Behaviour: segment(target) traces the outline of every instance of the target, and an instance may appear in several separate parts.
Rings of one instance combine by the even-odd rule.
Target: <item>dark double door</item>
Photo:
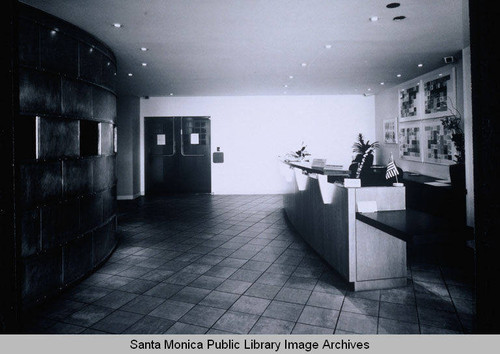
[[[208,117],[145,117],[145,184],[146,194],[207,193],[211,193],[210,126],[210,121]]]

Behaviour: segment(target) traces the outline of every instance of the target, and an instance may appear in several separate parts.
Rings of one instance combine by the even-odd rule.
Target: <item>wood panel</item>
[[[356,281],[378,280],[394,278],[404,278],[406,286],[406,242],[403,241],[369,225],[357,219],[356,224],[356,266],[357,272],[356,277]]]
[[[325,198],[332,203],[324,203],[318,178],[315,174],[304,175],[301,171],[296,169],[291,180],[286,181],[286,192],[284,196],[284,207],[288,217],[293,226],[309,245],[325,259],[344,279],[352,284],[354,290],[362,290],[401,286],[406,285],[406,243],[396,238],[375,229],[367,230],[368,225],[358,225],[355,218],[356,212],[356,203],[358,199],[362,201],[375,200],[379,206],[385,210],[404,209],[405,203],[405,188],[393,187],[378,187],[346,188],[339,184],[332,184],[333,194],[331,198]]]
[[[375,201],[377,204],[377,208],[379,211],[390,210],[403,210],[406,208],[405,195],[405,187],[363,187],[355,190],[356,196],[356,202],[367,201]]]

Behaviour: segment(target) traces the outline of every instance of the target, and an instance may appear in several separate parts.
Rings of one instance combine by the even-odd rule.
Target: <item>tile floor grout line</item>
[[[460,325],[462,335],[463,334],[465,333],[465,329],[463,325],[459,315],[458,316],[458,311],[453,298],[450,293],[449,288],[444,276],[441,265],[439,266],[440,274],[440,275],[446,288],[448,295],[452,303],[453,309],[454,307],[454,312],[453,312]]]

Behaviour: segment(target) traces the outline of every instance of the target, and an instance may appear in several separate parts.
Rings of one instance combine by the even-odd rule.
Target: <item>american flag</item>
[[[394,161],[392,154],[391,153],[391,158],[387,166],[386,175],[386,179],[388,179],[397,176],[399,173],[395,164]]]

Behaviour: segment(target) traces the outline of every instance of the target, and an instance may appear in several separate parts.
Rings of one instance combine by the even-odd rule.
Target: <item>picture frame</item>
[[[384,143],[389,144],[397,144],[397,118],[393,119],[387,119],[383,121],[383,125]]]
[[[423,150],[423,162],[436,164],[449,165],[454,164],[455,148],[452,138],[452,131],[445,129],[441,122],[441,119],[435,119],[428,121],[423,121],[422,126],[423,142],[422,146]]]
[[[398,118],[400,122],[412,121],[421,119],[421,84],[420,80],[416,81],[412,81],[403,86],[398,88]]]
[[[404,124],[400,124],[398,130],[399,152],[399,157],[402,159],[412,161],[422,162],[422,152],[421,129],[421,122],[411,122]]]
[[[456,100],[456,82],[455,67],[445,67],[434,72],[430,75],[422,79],[422,119],[430,119],[452,115],[457,103]]]

